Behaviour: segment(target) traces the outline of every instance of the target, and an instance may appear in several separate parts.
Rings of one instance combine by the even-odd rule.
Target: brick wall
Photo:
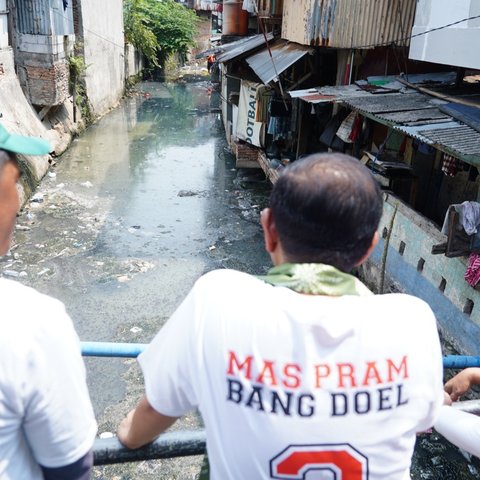
[[[19,72],[22,82],[25,87],[27,95],[33,105],[44,106],[51,106],[58,105],[64,102],[69,94],[69,68],[66,60],[59,60],[52,65],[41,66],[23,65]]]
[[[232,145],[232,149],[236,156],[236,168],[259,168],[258,159],[259,149],[247,143],[243,142],[234,141]]]

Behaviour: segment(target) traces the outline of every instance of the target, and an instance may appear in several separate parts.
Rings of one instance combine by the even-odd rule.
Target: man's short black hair
[[[334,153],[314,154],[294,162],[283,171],[273,188],[270,198],[270,207],[283,250],[289,261],[302,263],[311,262],[329,264],[343,271],[350,271],[363,257],[367,252],[379,223],[382,212],[382,196],[378,185],[368,169],[357,160],[347,155]]]

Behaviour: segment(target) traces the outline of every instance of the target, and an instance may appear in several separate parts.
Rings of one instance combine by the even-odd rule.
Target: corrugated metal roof
[[[426,108],[424,109],[419,109],[408,111],[382,113],[378,114],[379,118],[395,123],[414,126],[414,125],[425,124],[425,122],[434,123],[441,123],[450,119],[449,115],[443,113],[437,108]]]
[[[52,34],[50,18],[50,4],[49,0],[16,0],[17,18],[17,28],[20,33],[36,35],[48,35]]]
[[[412,89],[411,93],[400,93],[384,95],[380,94],[372,95],[368,97],[347,98],[344,102],[355,109],[364,110],[370,113],[401,112],[430,108],[434,107],[429,97],[420,93],[414,93]]]
[[[63,0],[16,0],[17,18],[17,28],[19,33],[37,35],[65,35],[74,34],[72,5],[70,1],[64,8]]]
[[[411,89],[405,89],[402,93],[374,94],[364,91],[354,85],[333,87],[319,87],[314,89],[300,90],[289,92],[292,97],[299,98],[310,103],[331,102],[342,103],[374,120],[387,125],[406,134],[454,155],[463,160],[476,165],[480,164],[480,133],[473,128],[462,124],[440,109],[446,102]]]
[[[283,41],[272,45],[269,52],[267,48],[247,58],[246,61],[255,72],[265,85],[272,81],[278,81],[278,75],[295,63],[305,55],[312,52],[313,49],[300,45]],[[269,56],[271,51],[272,58]]]
[[[217,60],[222,63],[228,62],[265,44],[265,38],[263,34],[260,34],[249,37],[233,42],[219,46],[218,49],[221,53],[217,53]],[[273,33],[267,33],[267,39],[268,43],[274,39]]]
[[[448,145],[450,149],[465,155],[480,155],[480,133],[474,129],[466,125],[458,125],[452,128],[440,128],[424,131],[420,130],[419,132],[434,143],[442,145]]]
[[[359,87],[353,83],[352,85],[338,86],[326,86],[313,88],[302,90],[295,90],[288,92],[292,98],[300,98],[305,101],[311,103],[319,103],[337,101],[351,100],[355,98],[361,98],[365,97],[369,99],[373,98],[378,95],[372,95],[372,93]],[[399,84],[406,94],[414,91],[409,89],[406,93],[406,87]]]
[[[284,0],[284,4],[282,28],[282,38],[306,45],[317,45],[338,48],[363,48],[367,46],[395,42],[400,45],[409,45],[404,39],[410,35],[414,19],[416,0],[398,0],[392,4],[391,0]]]

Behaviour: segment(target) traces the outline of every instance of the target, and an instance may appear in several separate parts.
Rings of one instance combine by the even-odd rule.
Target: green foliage
[[[182,58],[186,58],[189,48],[195,44],[196,28],[198,20],[193,10],[188,9],[173,0],[124,0],[125,38],[141,51],[153,65],[162,65],[172,53],[176,53]]]
[[[87,123],[91,123],[94,119],[91,107],[87,97],[84,78],[85,80],[86,71],[88,67],[85,63],[83,55],[81,53],[83,46],[80,44],[75,44],[74,53],[68,57],[69,69],[69,81],[70,93],[74,96],[75,104],[80,110],[83,118]]]
[[[80,79],[84,78],[86,71],[86,67],[83,56],[79,55],[72,55],[68,57],[70,77],[70,87],[72,94],[74,86]]]
[[[150,18],[145,13],[146,0],[124,0],[124,28],[125,38],[127,42],[133,44],[147,58],[149,62],[156,66],[158,65],[157,55],[160,47],[154,32],[152,31]]]

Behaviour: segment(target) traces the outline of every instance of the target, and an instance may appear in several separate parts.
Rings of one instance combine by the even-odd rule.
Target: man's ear
[[[375,231],[374,236],[373,234],[372,240],[370,246],[367,251],[364,255],[354,266],[358,266],[364,263],[369,257],[378,243],[380,237],[378,231]]]
[[[278,245],[278,233],[276,229],[272,214],[271,208],[265,208],[261,213],[260,218],[264,236],[265,246],[266,251],[271,254],[275,251]]]

